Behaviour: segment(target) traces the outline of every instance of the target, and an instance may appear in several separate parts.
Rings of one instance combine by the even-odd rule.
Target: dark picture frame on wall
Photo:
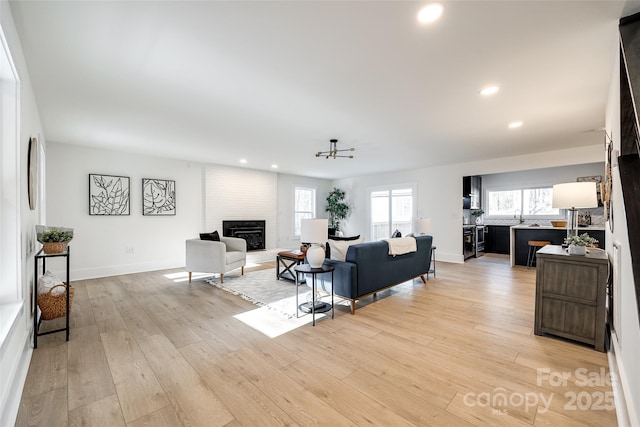
[[[144,178],[142,180],[142,206],[143,216],[172,216],[176,215],[176,201],[175,180]]]
[[[96,174],[89,174],[89,214],[100,216],[123,216],[130,215],[130,178],[123,176]]]

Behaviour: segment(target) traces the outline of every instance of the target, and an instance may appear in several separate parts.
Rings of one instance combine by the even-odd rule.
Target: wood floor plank
[[[89,404],[115,394],[115,389],[102,343],[96,325],[91,325],[75,329],[68,343],[68,359],[67,363],[68,377],[68,405],[70,410]]]
[[[186,425],[193,426],[205,426],[210,427],[223,426],[234,418],[214,393],[169,340],[168,338],[162,335],[155,335],[141,338],[139,342],[141,349],[153,370],[166,392],[168,397],[182,422]]]
[[[345,383],[365,394],[375,401],[380,403],[392,411],[418,426],[434,426],[447,425],[463,427],[469,425],[459,418],[447,412],[446,410],[412,394],[405,393],[402,387],[364,370],[358,369],[344,380]]]
[[[18,426],[40,426],[44,427],[55,426],[67,426],[68,422],[67,397],[66,388],[56,388],[43,393],[22,398],[19,409],[15,425]]]
[[[125,323],[113,300],[108,296],[101,296],[91,299],[91,304],[97,325],[100,333],[104,333],[114,331],[126,330],[127,328]]]
[[[126,422],[130,422],[164,407],[170,404],[168,399],[132,335],[129,331],[115,331],[101,334],[102,341],[109,364],[124,418]]]
[[[66,394],[67,374],[67,345],[57,345],[48,347],[41,347],[33,352],[32,357],[23,391],[23,396],[30,397],[50,391],[57,388],[64,388]]]
[[[97,426],[122,427],[126,426],[122,414],[118,399],[116,395],[111,395],[102,399],[69,411],[69,427],[92,426]]]
[[[303,425],[354,426],[358,425],[343,416],[300,384],[293,380],[281,371],[277,370],[253,351],[248,349],[244,349],[230,354],[226,358],[242,375],[264,393],[268,395],[299,424]]]
[[[182,427],[184,425],[177,415],[171,404],[165,407],[127,424],[127,427]]]
[[[261,391],[254,385],[246,379],[222,356],[205,343],[196,343],[182,348],[179,350],[204,380],[216,393],[235,418],[240,425],[283,426],[296,424],[294,420],[282,409],[270,399],[268,394]]]
[[[343,382],[329,375],[316,365],[304,360],[300,360],[282,369],[285,373],[325,402],[331,407],[359,426],[366,425],[405,426],[417,426],[414,423],[392,411],[383,404],[369,398],[358,389],[347,385]]]

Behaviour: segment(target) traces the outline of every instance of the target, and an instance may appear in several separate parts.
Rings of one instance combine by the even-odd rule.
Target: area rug
[[[217,276],[204,280],[210,284],[238,296],[260,307],[234,316],[237,319],[270,337],[274,337],[280,335],[312,321],[312,316],[300,313],[300,317],[296,317],[296,291],[294,282],[286,280],[276,280],[275,268],[246,273],[242,275],[232,273],[225,275],[224,283],[220,283],[220,278]],[[299,286],[298,303],[306,302],[310,289],[305,284]],[[316,314],[316,322],[327,317],[323,314]],[[338,305],[342,300],[336,297],[334,302]]]

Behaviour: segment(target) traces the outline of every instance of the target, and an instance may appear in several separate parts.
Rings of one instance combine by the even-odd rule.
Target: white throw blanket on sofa
[[[389,249],[389,255],[395,256],[417,251],[417,246],[415,238],[411,237],[405,237],[403,238],[397,238],[383,239],[388,243]]]

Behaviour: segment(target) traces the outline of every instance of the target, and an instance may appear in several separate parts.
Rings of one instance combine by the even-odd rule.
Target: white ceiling
[[[618,18],[638,10],[638,2],[602,1],[446,1],[443,19],[429,26],[418,24],[416,14],[424,2],[398,1],[45,1],[13,1],[10,6],[18,29],[47,140],[190,160],[240,166],[239,158],[247,159],[246,167],[269,170],[272,163],[279,164],[278,172],[333,178],[493,158],[601,143],[602,132],[589,132],[604,126],[604,110],[615,53]],[[331,137],[339,139],[338,148],[356,147],[355,159],[318,159],[313,153],[328,149]],[[490,99],[479,96],[479,90],[487,84],[498,84],[502,90]],[[508,130],[509,121],[524,120],[522,128]]]

